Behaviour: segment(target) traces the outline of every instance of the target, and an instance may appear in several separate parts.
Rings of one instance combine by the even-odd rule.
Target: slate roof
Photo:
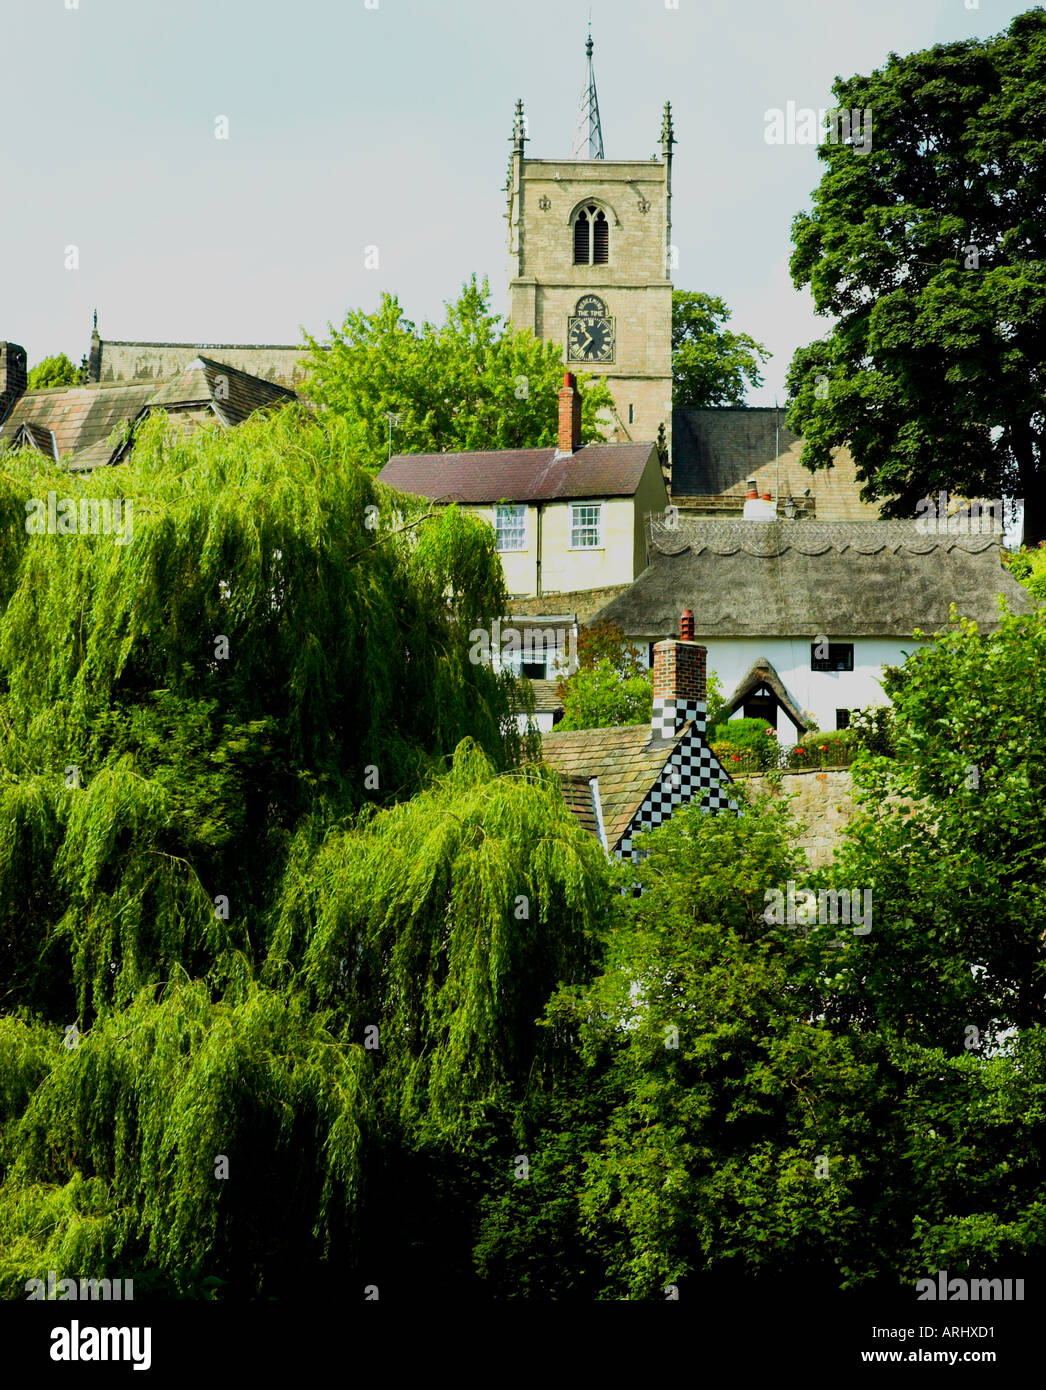
[[[186,408],[194,404],[210,406],[223,423],[231,426],[241,423],[256,410],[280,405],[297,399],[293,391],[203,356],[197,356],[183,372],[156,391],[149,401],[149,408],[171,410]]]
[[[378,476],[381,482],[400,491],[439,500],[478,505],[501,501],[528,502],[634,495],[656,445],[652,443],[604,444],[595,443],[584,445],[571,455],[558,456],[555,448],[394,455]]]
[[[115,384],[58,387],[24,392],[15,403],[0,429],[0,444],[12,444],[20,424],[31,424],[37,430],[54,431],[59,459],[104,443],[115,428],[136,416],[155,391],[155,383]]]
[[[798,500],[808,488],[814,496],[800,505],[815,506],[819,520],[870,520],[878,517],[878,506],[861,501],[855,464],[847,448],[833,451],[833,468],[812,472],[800,464],[803,440],[784,425],[784,412],[771,407],[715,407],[701,410],[673,410],[672,478],[671,491],[674,499],[733,499],[742,508],[747,478],[756,477],[761,492],[768,489],[776,499],[791,494]]]
[[[692,727],[687,723],[673,739],[652,742],[650,724],[643,724],[570,732],[550,731],[542,735],[542,750],[545,761],[565,777],[582,778],[598,777],[600,801],[608,847],[614,848],[661,772],[673,750]]]
[[[989,632],[999,626],[995,595],[1002,593],[1014,613],[1028,611],[1036,603],[1000,564],[1000,535],[920,534],[915,521],[826,522],[818,521],[705,521],[679,517],[671,530],[660,519],[650,522],[653,561],[624,594],[610,602],[592,619],[617,621],[629,638],[653,639],[674,634],[680,610],[692,609],[697,637],[773,636],[910,637],[915,627],[931,633],[948,625],[950,604]]]
[[[55,438],[51,430],[29,421],[23,421],[18,427],[11,441],[13,447],[24,445],[31,447],[50,458],[55,460]]]
[[[154,381],[52,388],[22,393],[0,428],[0,445],[27,442],[54,458],[49,439],[53,430],[59,460],[66,461],[78,472],[121,460],[133,445],[130,439],[121,444],[109,443],[113,430],[126,423],[136,424],[156,408],[184,416],[186,425],[197,425],[210,417],[235,427],[257,409],[275,406],[296,399],[294,392],[208,358],[197,357],[178,377],[158,387]]]

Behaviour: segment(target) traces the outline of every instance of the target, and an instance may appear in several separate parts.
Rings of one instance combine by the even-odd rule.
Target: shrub
[[[852,735],[855,748],[862,748],[875,755],[892,756],[895,750],[894,739],[894,724],[892,707],[885,705],[877,705],[851,711],[849,731]]]
[[[716,741],[727,750],[727,758],[731,759],[734,753],[750,755],[742,761],[752,764],[754,768],[763,769],[778,765],[780,750],[776,735],[763,720],[743,718],[723,722],[712,730],[711,740],[715,746]],[[745,770],[753,770],[746,766]]]

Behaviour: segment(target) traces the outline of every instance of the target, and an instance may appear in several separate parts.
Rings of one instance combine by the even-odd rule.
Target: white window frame
[[[498,553],[515,553],[524,552],[528,549],[527,536],[527,515],[528,509],[526,504],[497,504],[494,509],[494,526],[496,538],[496,549]],[[499,519],[500,513],[516,513],[516,518],[521,522],[520,545],[503,545]]]
[[[604,548],[603,531],[603,502],[578,502],[570,503],[569,529],[568,550],[595,550]],[[576,533],[588,531],[592,529],[590,524],[581,523],[575,519],[581,508],[596,510],[595,531],[596,538],[594,543],[588,544],[574,541]]]

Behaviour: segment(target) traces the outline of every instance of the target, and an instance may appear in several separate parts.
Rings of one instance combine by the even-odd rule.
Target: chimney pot
[[[686,641],[694,641],[694,617],[691,610],[685,609],[681,615],[680,634],[681,640]]]
[[[759,495],[755,478],[747,480],[747,500],[758,499]]]

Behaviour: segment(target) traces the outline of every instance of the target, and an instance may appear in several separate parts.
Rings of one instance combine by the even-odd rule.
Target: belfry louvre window
[[[590,205],[579,211],[574,224],[574,264],[607,264],[609,260],[609,225],[605,213],[595,205]]]

